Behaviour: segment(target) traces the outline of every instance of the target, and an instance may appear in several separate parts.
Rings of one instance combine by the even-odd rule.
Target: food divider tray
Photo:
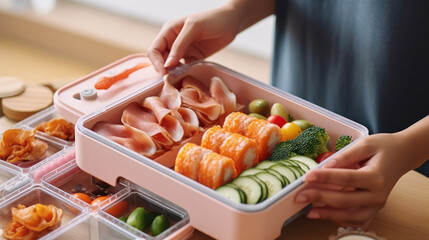
[[[130,187],[130,181],[123,179],[107,190],[110,197],[102,202],[97,206],[93,206],[82,201],[71,194],[78,185],[94,194],[103,194],[104,192],[94,186],[106,188],[106,184],[81,170],[76,164],[74,141],[66,141],[38,131],[36,137],[48,142],[50,146],[57,146],[57,151],[53,151],[35,163],[24,166],[18,166],[2,160],[0,162],[0,239],[5,226],[12,219],[11,208],[21,204],[28,206],[36,203],[53,204],[65,210],[65,214],[59,226],[42,237],[42,239],[154,239],[188,239],[193,233],[193,228],[189,222],[189,217],[184,210],[157,196],[137,186]],[[112,209],[122,209],[114,207],[124,200],[129,201],[129,208],[125,211],[130,211],[139,203],[159,212],[165,213],[171,217],[172,226],[157,237],[153,237],[130,226],[126,226],[112,214],[116,213],[108,210]],[[10,128],[32,130],[39,124],[61,116],[53,106],[32,115]],[[131,197],[139,194],[139,198]]]
[[[60,166],[46,174],[41,178],[41,183],[54,192],[67,198],[85,207],[94,212],[98,211],[98,208],[71,195],[77,192],[83,192],[89,196],[94,195],[93,199],[99,196],[110,196],[119,194],[121,192],[127,191],[128,182],[124,181],[120,181],[116,186],[111,186],[95,178],[89,174],[83,171],[79,168],[74,160]]]
[[[129,79],[124,79],[123,85],[111,87],[113,98],[106,97],[110,90],[98,94],[104,98],[96,100],[92,105],[96,108],[86,109],[82,100],[78,105],[73,98],[73,94],[86,87],[92,86],[98,77],[105,75],[112,69],[125,68],[143,59],[143,55],[132,55],[106,67],[75,83],[70,85],[56,93],[55,107],[65,116],[70,116],[69,120],[78,119],[76,125],[76,162],[82,170],[112,185],[116,184],[118,178],[125,178],[155,194],[170,201],[186,210],[190,217],[190,222],[193,227],[217,239],[274,239],[280,235],[283,224],[305,209],[306,204],[298,204],[293,201],[296,192],[305,186],[302,177],[285,187],[275,195],[260,203],[252,205],[234,203],[223,197],[215,191],[174,171],[175,152],[169,152],[152,160],[136,153],[92,131],[93,126],[98,122],[105,121],[112,123],[120,123],[121,115],[126,106],[133,102],[141,103],[146,97],[159,95],[163,85],[163,79],[155,74],[153,69],[147,69],[133,76],[130,82],[136,82],[136,78],[141,77],[145,83],[135,87],[126,94],[116,91],[114,87],[119,87],[122,92]],[[304,100],[217,64],[203,61],[199,61],[189,64],[182,65],[171,70],[167,79],[175,86],[179,86],[181,79],[187,74],[199,80],[207,89],[213,76],[220,77],[230,90],[236,94],[238,104],[246,106],[252,99],[263,98],[271,104],[278,102],[282,104],[295,119],[305,119],[316,125],[324,127],[333,141],[341,135],[348,134],[356,141],[361,137],[368,134],[368,130],[363,126]],[[82,117],[78,117],[79,113],[74,110],[80,106],[87,111]],[[187,140],[200,143],[201,133]],[[101,167],[99,158],[103,163]],[[103,99],[108,101],[103,104]]]
[[[87,213],[85,209],[74,203],[65,198],[59,196],[47,189],[42,186],[36,184],[31,187],[26,188],[21,191],[17,191],[7,196],[4,201],[0,201],[0,229],[4,229],[7,224],[12,220],[12,216],[11,211],[12,207],[16,208],[18,204],[22,204],[27,207],[39,203],[46,205],[50,205],[51,204],[63,210],[63,216],[61,220],[61,225],[52,230],[47,232],[46,235],[41,236],[40,239],[54,239],[52,236],[55,232],[62,231],[62,228],[67,226],[80,219]],[[1,239],[5,238],[0,237]]]
[[[122,229],[126,230],[143,239],[188,239],[193,234],[194,230],[189,221],[189,216],[184,209],[183,209],[169,201],[158,196],[133,183],[130,183],[129,191],[124,194],[119,195],[115,198],[108,202],[100,205],[100,216]],[[155,236],[151,235],[150,226],[149,226],[142,230],[139,230],[130,226],[116,217],[109,214],[109,209],[116,207],[116,206],[124,203],[125,201],[127,208],[121,215],[121,217],[127,217],[135,208],[142,207],[148,212],[156,215],[163,214],[168,219],[169,227],[159,235]]]

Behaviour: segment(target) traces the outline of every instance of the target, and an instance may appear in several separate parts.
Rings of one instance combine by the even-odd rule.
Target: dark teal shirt
[[[274,53],[272,68],[272,84],[277,87],[364,125],[369,129],[370,133],[385,132],[395,132],[405,128],[429,114],[429,0],[277,0],[276,5],[276,21]]]

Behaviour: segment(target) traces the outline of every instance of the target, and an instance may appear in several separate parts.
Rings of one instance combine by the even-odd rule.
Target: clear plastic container
[[[61,240],[91,240],[114,239],[133,240],[138,239],[138,237],[129,232],[124,230],[113,223],[105,219],[93,214],[89,214],[72,225],[67,226],[69,227],[64,228],[57,232],[52,234],[52,239]]]
[[[37,113],[32,115],[16,124],[14,127],[17,127],[32,130],[36,128],[40,124],[49,122],[51,120],[58,118],[62,118],[57,112],[54,107],[55,106],[51,106]],[[70,145],[71,147],[74,143],[74,141],[68,141],[48,134],[40,131],[38,131],[38,134],[45,136],[47,138],[52,138],[56,140],[57,141],[61,142],[65,145]]]
[[[90,197],[93,200],[99,197],[106,196],[111,196],[127,190],[128,182],[126,181],[122,181],[114,186],[108,184],[83,171],[79,168],[74,160],[60,166],[43,176],[41,180],[42,185],[50,189],[57,194],[65,197],[89,209],[94,212],[98,212],[98,207],[73,196],[74,193],[83,193]]]
[[[111,201],[104,203],[100,205],[100,211],[99,215],[120,228],[133,233],[135,235],[143,239],[188,239],[193,233],[193,229],[189,222],[189,217],[185,210],[170,202],[149,192],[141,187],[131,183],[130,190],[122,195],[117,195],[116,199],[112,198]],[[132,211],[133,211],[138,207],[143,207],[147,212],[149,214],[157,216],[163,214],[168,219],[169,227],[160,234],[156,236],[151,235],[150,226],[149,225],[141,231],[129,225],[125,222],[119,219],[121,217],[128,217]],[[112,213],[116,213],[118,208],[126,209],[119,215],[113,216]]]
[[[51,159],[56,157],[63,150],[68,147],[64,142],[65,141],[60,141],[57,139],[53,139],[52,137],[40,134],[41,133],[36,133],[34,136],[36,140],[46,143],[48,147],[43,156],[38,159],[39,160],[27,161],[20,161],[16,163],[11,163],[13,164],[20,168],[23,172],[24,173],[28,173],[34,169],[42,165],[47,162]],[[24,127],[19,129],[24,129],[29,130]],[[3,133],[0,137],[0,139],[3,135]],[[2,161],[4,161],[3,158]]]
[[[31,206],[38,203],[46,205],[53,205],[63,210],[63,216],[61,220],[61,225],[55,229],[48,231],[42,238],[42,235],[40,239],[53,239],[51,236],[52,233],[62,230],[60,229],[74,223],[85,216],[86,212],[84,208],[68,200],[57,195],[53,192],[39,185],[34,185],[16,193],[12,194],[7,197],[4,202],[0,202],[0,229],[4,229],[5,227],[12,219],[11,209],[19,204],[25,205],[27,207]]]

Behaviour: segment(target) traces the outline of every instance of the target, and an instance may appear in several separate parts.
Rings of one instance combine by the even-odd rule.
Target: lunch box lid
[[[95,111],[102,108],[107,105],[127,96],[137,91],[141,91],[145,88],[156,82],[162,81],[162,76],[156,72],[152,65],[143,68],[133,72],[127,77],[114,83],[111,87],[105,90],[101,89],[95,89],[95,84],[103,77],[107,77],[115,75],[125,70],[133,67],[139,63],[151,63],[145,53],[137,53],[125,57],[114,62],[64,86],[56,91],[54,95],[54,108],[60,115],[72,123],[76,123],[79,118],[84,115]]]

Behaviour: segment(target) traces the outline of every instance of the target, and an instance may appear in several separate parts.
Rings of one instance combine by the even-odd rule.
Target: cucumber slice
[[[299,166],[298,167],[294,166],[286,166],[289,168],[293,171],[296,177],[297,178],[301,177],[302,173],[301,175],[301,172],[302,171]]]
[[[232,181],[232,183],[242,189],[246,195],[247,199],[246,203],[249,204],[254,204],[258,203],[262,196],[262,187],[258,181],[254,178],[250,176],[240,176],[242,177],[238,177]]]
[[[286,178],[278,172],[276,170],[272,169],[268,168],[270,169],[266,169],[266,171],[276,176],[280,179],[282,183],[282,187],[284,187],[289,184],[289,182],[287,178]]]
[[[305,174],[307,172],[305,171],[300,167],[295,168],[299,171],[301,176]]]
[[[250,168],[245,170],[238,176],[244,176],[255,175],[257,173],[266,171],[264,169],[254,168]]]
[[[289,183],[291,183],[295,180],[297,179],[295,173],[287,166],[279,164],[276,165],[273,165],[273,166],[269,168],[275,170],[278,172],[288,179]]]
[[[318,163],[314,160],[311,158],[304,156],[295,156],[288,159],[293,160],[294,160],[302,162],[308,166],[310,170],[311,169],[312,169],[318,166]]]
[[[273,165],[280,163],[277,161],[273,161],[265,160],[261,162],[255,166],[255,168],[260,169],[267,169]]]
[[[247,198],[246,194],[242,189],[237,186],[237,190],[239,191],[241,199],[241,203],[247,203]],[[232,184],[232,185],[236,186],[233,184]]]
[[[262,195],[260,200],[259,198],[259,202],[261,202],[265,200],[268,196],[268,188],[266,184],[260,179],[254,175],[253,175],[249,177],[252,177],[261,185],[262,189]]]
[[[241,203],[246,203],[247,199],[245,192],[240,188],[234,184],[232,183],[228,183],[224,185],[232,187],[236,189],[237,189],[238,193],[239,192],[241,200]]]
[[[300,166],[295,162],[292,161],[288,159],[284,160],[277,161],[281,163],[282,163],[287,166],[291,166],[298,167]]]
[[[299,166],[304,172],[308,172],[310,169],[308,165],[300,161],[295,160],[291,159],[289,161],[295,162],[295,163],[299,165]]]
[[[281,181],[278,177],[273,174],[266,172],[260,172],[259,174],[258,172],[255,176],[260,179],[266,184],[268,191],[267,199],[268,198],[272,196],[283,188],[282,182]]]
[[[241,203],[241,197],[238,189],[231,186],[225,185],[222,186],[216,189],[216,193],[217,192],[223,196],[229,199],[234,202],[239,203]]]

